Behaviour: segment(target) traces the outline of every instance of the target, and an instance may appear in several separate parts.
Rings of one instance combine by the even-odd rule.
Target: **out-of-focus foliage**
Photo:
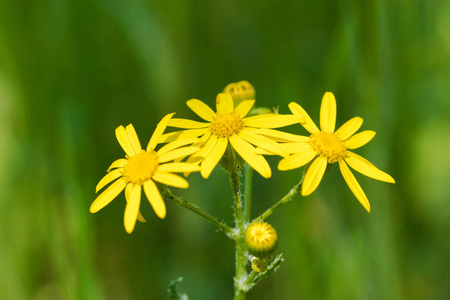
[[[313,196],[296,198],[267,220],[276,228],[279,238],[278,252],[283,252],[285,260],[280,269],[249,293],[248,299],[449,299],[450,259],[449,159],[450,113],[450,3],[446,1],[245,1],[47,0],[1,0],[0,11],[0,299],[167,299],[166,288],[172,279],[184,276],[183,289],[194,299],[231,299],[234,269],[233,243],[208,223],[169,201],[167,219],[159,220],[144,201],[143,212],[149,222],[137,225],[132,236],[123,229],[124,194],[96,215],[89,214],[95,186],[112,161],[124,155],[114,136],[115,127],[133,122],[142,143],[146,144],[159,119],[173,111],[180,117],[194,117],[184,102],[196,97],[212,105],[217,93],[229,83],[245,79],[255,85],[257,106],[278,107],[281,113],[288,113],[287,104],[293,100],[303,105],[316,121],[323,92],[332,90],[338,102],[338,126],[356,114],[364,118],[363,128],[377,131],[376,138],[358,152],[397,179],[395,186],[356,175],[371,201],[372,212],[368,215],[349,190],[336,168],[331,169]],[[207,211],[231,222],[231,194],[226,173],[217,168],[208,181],[193,173],[189,178],[191,188],[177,193]],[[254,174],[254,217],[282,197],[299,179],[300,171],[276,172],[277,158],[269,158],[275,175],[268,181]],[[299,125],[288,130],[306,135]]]

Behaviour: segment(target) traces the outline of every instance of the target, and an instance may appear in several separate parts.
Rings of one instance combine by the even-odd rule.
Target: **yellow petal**
[[[140,212],[138,214],[137,220],[143,223],[144,223],[148,222],[146,220]]]
[[[323,176],[325,172],[327,165],[327,159],[324,157],[319,157],[315,159],[308,169],[305,175],[302,186],[302,195],[307,196],[314,192],[320,183]]]
[[[349,138],[351,136],[357,131],[358,131],[361,126],[363,122],[363,119],[359,117],[354,117],[345,123],[335,132],[341,140],[345,140]]]
[[[147,147],[147,151],[154,150],[156,147],[168,124],[172,117],[175,113],[171,113],[171,114],[166,115],[158,124],[155,130],[152,135]]]
[[[150,203],[154,211],[159,218],[164,219],[166,215],[166,206],[156,185],[152,180],[149,180],[144,183],[144,189],[146,196]]]
[[[121,178],[122,179],[119,179],[113,183],[95,199],[90,208],[90,212],[92,213],[96,213],[97,212],[108,204],[124,189],[127,184],[127,182]]]
[[[304,142],[302,143],[279,143],[279,144],[284,150],[286,152],[289,154],[296,154],[296,153],[305,151],[309,148],[310,148],[309,144]],[[256,154],[267,155],[277,155],[277,154],[259,147],[257,147],[255,152]]]
[[[193,172],[200,171],[200,168],[198,164],[192,163],[188,163],[179,162],[175,163],[169,163],[161,165],[158,167],[158,171],[169,172]]]
[[[315,133],[320,131],[319,130],[315,123],[312,120],[305,110],[298,104],[294,102],[292,102],[288,105],[292,113],[296,116],[301,120],[303,120],[302,125],[303,127],[311,133]]]
[[[279,155],[276,153],[274,153],[265,149],[258,147],[256,147],[255,152],[255,154],[262,155]],[[280,144],[280,146],[282,146],[287,153],[289,153],[286,149],[283,144]]]
[[[96,193],[101,189],[108,184],[121,176],[122,176],[123,169],[117,169],[115,170],[114,170],[105,175],[99,182],[96,187]]]
[[[199,151],[191,156],[187,159],[186,163],[192,165],[197,165],[206,157],[204,156],[200,156],[198,153],[202,150],[199,150]],[[190,175],[191,171],[184,171],[183,174],[186,178],[187,177]],[[201,169],[199,165],[199,167],[200,169],[194,171],[200,171]],[[176,161],[174,162],[179,162],[177,161]]]
[[[132,184],[128,184],[125,189],[125,194],[127,202],[128,202],[130,198],[131,190],[132,189],[134,185]],[[139,211],[137,218],[139,221],[144,223],[147,222],[140,212]]]
[[[194,121],[192,120],[178,118],[174,118],[169,121],[168,126],[173,127],[189,129],[193,129],[204,128],[208,127],[210,124],[210,123]]]
[[[309,143],[305,142],[300,142],[302,143],[284,143],[280,144],[285,150],[287,153],[292,154],[303,152],[306,150],[307,150],[311,149]]]
[[[181,138],[167,144],[160,148],[157,152],[158,155],[161,155],[180,147],[188,145],[193,144],[199,141],[199,138],[195,137],[188,137],[186,138]]]
[[[235,109],[235,112],[239,114],[240,118],[244,118],[249,112],[253,106],[255,101],[256,100],[244,100],[240,102]]]
[[[307,142],[309,141],[309,137],[305,136],[297,135],[280,131],[272,129],[268,129],[262,128],[264,129],[256,129],[255,133],[263,135],[275,141],[280,142]]]
[[[124,225],[126,230],[129,234],[133,232],[135,226],[139,211],[141,196],[141,186],[139,185],[133,185],[130,192],[128,201],[125,209],[124,220]]]
[[[369,161],[363,157],[362,156],[358,156],[360,157],[358,158],[367,164],[372,166],[376,168],[376,166],[375,166]],[[356,155],[356,154],[352,152],[352,154]],[[350,152],[349,150],[348,153]]]
[[[205,179],[209,177],[212,171],[220,160],[225,152],[226,148],[227,148],[228,140],[227,138],[218,138],[214,146],[203,161],[201,165],[201,174]],[[214,136],[212,134],[211,138]]]
[[[166,153],[160,156],[158,156],[158,162],[160,163],[164,163],[166,162],[175,160],[181,157],[185,157],[190,155],[198,151],[200,147],[188,146],[190,147],[185,147],[176,149]]]
[[[281,156],[288,156],[288,153],[277,143],[263,136],[259,135],[247,130],[244,129],[239,132],[239,137],[252,144],[259,147]]]
[[[170,173],[161,171],[158,169],[152,177],[152,179],[163,184],[174,187],[181,188],[188,188],[189,186],[188,182],[183,178],[182,177],[175,174]]]
[[[231,95],[230,95],[226,93],[219,93],[217,96],[216,101],[216,105],[217,113],[223,114],[228,113],[232,113],[234,108],[234,104]]]
[[[129,157],[133,156],[133,155],[137,153],[135,152],[133,147],[132,146],[126,130],[123,126],[118,126],[120,127],[116,128],[115,134],[118,141],[122,148]]]
[[[376,132],[370,130],[366,130],[352,136],[344,142],[347,149],[355,149],[363,146],[366,144],[375,136]]]
[[[131,182],[129,185],[128,183],[126,187],[125,188],[125,197],[127,201],[129,200],[131,189],[133,188],[133,184]]]
[[[335,128],[336,118],[336,101],[334,95],[330,92],[326,92],[323,97],[321,105],[320,114],[320,118],[321,130],[325,132],[334,132]]]
[[[135,153],[140,153],[142,149],[138,137],[134,128],[132,124],[129,124],[126,128],[126,129],[130,143],[133,148]]]
[[[110,166],[107,171],[109,172],[113,169],[118,168],[123,168],[126,164],[129,161],[126,159],[119,159],[115,161],[114,161]]]
[[[197,137],[204,134],[210,130],[207,128],[202,128],[200,129],[196,129],[179,131],[168,133],[165,134],[161,136],[158,142],[159,143],[165,143],[172,142],[178,139],[181,139],[191,137]]]
[[[205,134],[205,136],[209,135],[209,137],[204,144],[199,147],[201,147],[199,151],[193,154],[188,160],[189,163],[199,162],[209,155],[210,152],[216,144],[218,137],[217,135]],[[203,137],[200,139],[203,140]]]
[[[262,148],[256,147],[255,150],[255,154],[262,155],[277,155],[277,154],[266,150]]]
[[[291,115],[269,114],[254,116],[243,119],[245,126],[255,127],[260,128],[276,128],[288,126],[294,124],[299,123],[298,117]]]
[[[265,178],[271,178],[271,170],[269,165],[263,156],[259,155],[255,153],[255,148],[236,134],[235,134],[231,136],[230,135],[229,140],[231,144],[238,154],[255,170],[262,176]]]
[[[364,175],[377,180],[391,183],[395,183],[395,180],[388,174],[380,170],[366,160],[360,156],[352,152],[348,151],[348,156],[345,160],[348,164],[351,167],[358,172]]]
[[[305,144],[302,148],[305,148],[301,151],[299,151],[292,155],[281,160],[278,165],[278,169],[281,171],[289,170],[298,168],[308,163],[316,156],[316,152],[310,148],[309,144]]]
[[[198,145],[202,145],[209,139],[212,134],[212,132],[208,129],[205,133],[205,134],[201,136],[199,141],[198,144]],[[197,144],[196,145],[197,147]]]
[[[212,135],[212,133],[209,129],[204,135],[200,137],[199,141],[192,145],[198,147],[203,148],[208,140],[209,140]]]
[[[358,200],[369,213],[370,211],[370,204],[364,192],[354,176],[344,161],[339,161],[339,166],[342,174],[347,184],[351,190]]]
[[[203,135],[200,139],[200,141],[193,145],[200,147],[200,150],[189,157],[186,162],[192,164],[197,164],[201,162],[207,156],[214,146],[216,142],[218,137],[215,135],[211,135],[210,131],[207,132],[207,133]],[[190,176],[190,171],[186,171],[182,174],[186,177]]]
[[[210,107],[203,102],[197,99],[192,99],[186,102],[186,103],[191,110],[195,112],[198,116],[207,121],[211,122],[215,119],[216,114]]]

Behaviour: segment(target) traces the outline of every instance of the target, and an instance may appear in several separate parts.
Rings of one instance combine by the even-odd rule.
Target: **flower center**
[[[313,133],[310,137],[309,142],[313,150],[319,155],[323,157],[326,157],[329,164],[332,164],[343,159],[347,157],[347,149],[344,144],[342,140],[338,137],[336,133],[330,132],[319,132]]]
[[[147,152],[143,149],[141,152],[134,155],[129,158],[127,163],[124,168],[123,174],[123,178],[129,182],[136,184],[142,184],[146,181],[152,178],[154,173],[158,167],[158,163],[157,156],[155,152]]]
[[[240,130],[244,128],[244,124],[240,117],[235,111],[231,113],[221,114],[217,114],[215,119],[214,119],[209,127],[212,133],[220,137],[228,137],[239,132]]]

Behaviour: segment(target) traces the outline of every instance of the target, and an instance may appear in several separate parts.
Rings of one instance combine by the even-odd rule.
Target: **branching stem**
[[[207,220],[211,223],[216,226],[224,232],[228,237],[233,238],[234,233],[232,229],[219,219],[205,212],[193,204],[180,198],[172,193],[171,190],[166,187],[162,189],[162,195],[167,198],[168,198],[177,204],[188,209]]]
[[[258,217],[253,220],[252,222],[258,222],[266,219],[267,218],[279,208],[286,203],[290,201],[293,197],[300,189],[301,188],[305,173],[303,172],[302,178],[300,180],[285,196],[262,214]]]

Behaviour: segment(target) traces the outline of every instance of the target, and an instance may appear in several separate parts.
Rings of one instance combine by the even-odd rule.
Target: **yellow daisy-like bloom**
[[[299,122],[299,118],[292,115],[267,114],[245,118],[255,102],[254,100],[243,100],[235,107],[231,95],[226,93],[219,93],[216,102],[217,113],[200,100],[194,99],[187,101],[189,108],[207,122],[200,122],[184,119],[170,119],[168,126],[187,129],[187,130],[165,134],[159,142],[171,142],[181,138],[196,137],[201,136],[197,145],[202,148],[187,160],[187,162],[197,162],[201,159],[201,175],[207,179],[224,154],[229,143],[240,156],[254,169],[265,178],[269,178],[271,174],[270,166],[262,155],[256,154],[254,145],[278,155],[287,156],[288,154],[279,144],[262,134],[270,135],[274,130],[270,129],[294,124]]]
[[[292,113],[300,118],[304,118],[306,122],[301,125],[312,134],[308,137],[304,137],[304,142],[288,143],[285,146],[285,150],[294,154],[279,161],[278,170],[288,170],[298,168],[308,163],[314,159],[307,171],[304,178],[301,192],[304,197],[311,194],[318,186],[324,174],[328,164],[332,164],[338,162],[341,172],[348,186],[367,211],[370,212],[370,204],[363,190],[350,170],[348,166],[364,175],[384,182],[395,183],[395,180],[389,175],[379,169],[362,157],[348,150],[361,147],[366,144],[375,136],[375,132],[368,130],[355,134],[362,125],[363,119],[359,117],[354,117],[342,125],[339,129],[335,131],[336,115],[336,101],[334,96],[331,92],[327,92],[323,97],[320,112],[320,121],[321,129],[318,128],[303,108],[295,102],[290,102],[289,107]]]
[[[244,80],[245,81],[240,81],[236,83],[231,83],[226,86],[224,90],[224,93],[229,93],[236,102],[237,103],[243,100],[248,100],[255,99],[255,91],[253,87],[249,82]]]
[[[96,187],[96,193],[110,183],[114,182],[98,196],[92,204],[90,208],[90,213],[95,213],[107,205],[125,189],[125,194],[127,202],[124,217],[124,225],[127,232],[131,233],[134,229],[137,218],[144,223],[145,221],[139,211],[142,187],[154,211],[159,218],[164,218],[166,215],[166,207],[161,195],[154,181],[170,186],[181,188],[188,188],[188,182],[183,178],[171,172],[192,172],[201,170],[197,164],[184,163],[180,162],[176,163],[170,162],[177,158],[191,154],[198,150],[198,147],[181,147],[192,143],[199,139],[186,139],[177,141],[177,143],[168,144],[155,151],[158,142],[173,114],[169,114],[163,118],[156,128],[149,142],[146,150],[142,149],[133,125],[129,124],[126,128],[119,126],[115,132],[120,145],[126,153],[126,158],[122,158],[114,161],[108,169],[108,174],[102,178]]]
[[[263,258],[273,253],[276,248],[277,244],[277,234],[275,230],[269,223],[265,222],[254,222],[247,227],[244,238],[248,249],[249,253],[259,258]]]

